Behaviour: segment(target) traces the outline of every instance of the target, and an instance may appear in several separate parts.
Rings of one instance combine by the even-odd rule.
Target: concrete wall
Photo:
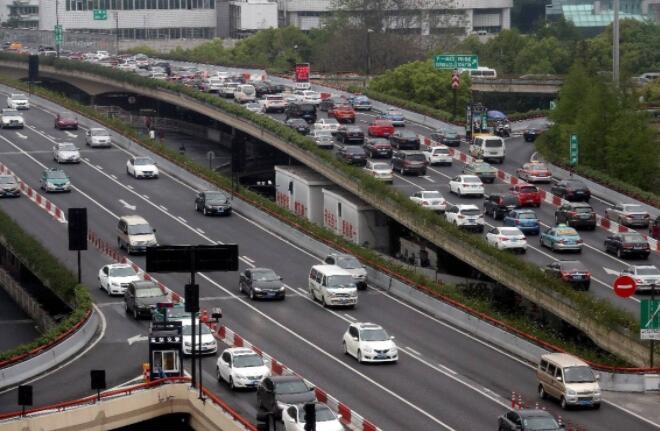
[[[14,280],[8,272],[0,268],[0,285],[19,306],[20,308],[36,322],[42,333],[46,332],[57,324],[52,318],[30,294],[24,290],[20,284]]]

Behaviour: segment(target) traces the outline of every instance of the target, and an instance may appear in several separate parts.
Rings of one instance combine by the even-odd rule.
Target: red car
[[[376,119],[368,126],[368,135],[375,137],[388,137],[395,132],[395,128],[392,123],[388,120]]]
[[[72,114],[68,114],[57,114],[55,119],[54,126],[56,129],[63,130],[65,129],[76,130],[78,129],[78,120],[70,115]]]
[[[542,199],[541,192],[537,187],[529,184],[516,184],[510,188],[511,193],[517,197],[519,206],[531,206],[540,207]]]
[[[346,105],[336,105],[328,110],[328,117],[334,117],[338,122],[343,123],[355,123],[356,118],[356,114],[354,109],[350,106]]]
[[[548,169],[545,164],[537,162],[532,162],[528,163],[525,163],[522,168],[517,168],[517,176],[522,179],[530,183],[537,182],[551,182],[552,176],[551,172]]]

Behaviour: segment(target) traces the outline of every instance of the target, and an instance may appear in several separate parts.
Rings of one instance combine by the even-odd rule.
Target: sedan
[[[76,130],[78,129],[78,121],[73,115],[66,113],[58,113],[54,121],[54,128],[61,130],[67,129]]]
[[[549,228],[540,234],[540,245],[551,249],[554,251],[574,251],[580,253],[583,245],[583,241],[575,229],[564,225],[557,225],[559,226]]]
[[[20,197],[21,193],[19,183],[16,177],[8,174],[4,174],[0,176],[0,197]]]
[[[374,178],[387,183],[393,183],[393,173],[392,166],[388,163],[384,162],[380,162],[368,160],[364,168],[367,173]]]
[[[368,127],[368,135],[375,137],[389,137],[395,130],[394,126],[391,121],[383,119],[375,119]]]
[[[98,147],[111,147],[111,138],[110,134],[106,129],[102,128],[91,128],[85,133],[86,139],[86,145],[93,148]]]
[[[430,138],[436,142],[451,147],[456,147],[460,146],[461,140],[459,134],[453,131],[446,129],[441,129],[435,131],[431,133]]]
[[[579,289],[588,290],[590,285],[591,273],[584,264],[576,260],[560,260],[548,264],[543,270],[548,274],[570,283],[572,287]]]
[[[538,235],[540,231],[540,224],[538,218],[533,210],[525,209],[516,209],[506,214],[503,220],[504,226],[509,226],[516,227],[527,235]]]
[[[364,134],[362,130],[359,126],[349,125],[350,126],[342,125],[337,129],[336,136],[338,141],[345,144],[362,144],[364,141]]]
[[[531,128],[527,128],[523,133],[523,135],[525,142],[534,142],[539,135],[541,133],[539,129]]]
[[[365,142],[364,147],[368,154],[370,158],[391,158],[393,150],[389,140],[382,138],[368,138]]]
[[[327,130],[334,134],[336,133],[340,125],[336,119],[330,118],[322,118],[317,120],[314,124],[314,128],[320,130]]]
[[[515,227],[494,227],[487,232],[486,237],[488,243],[496,247],[500,250],[513,250],[521,253],[525,253],[527,248],[527,241],[525,236],[521,230]]]
[[[217,380],[226,382],[233,391],[239,388],[256,388],[260,381],[265,377],[270,376],[270,370],[265,364],[263,358],[249,348],[237,347],[225,349],[217,359],[216,368]]]
[[[159,175],[159,171],[154,160],[150,157],[146,156],[132,156],[127,162],[126,166],[127,174],[136,178],[157,178]]]
[[[337,416],[329,407],[324,404],[319,403],[315,403],[315,423],[317,431],[345,431],[344,427],[340,422]],[[290,406],[282,412],[282,419],[285,431],[306,431],[304,405],[300,404]]]
[[[202,191],[197,194],[195,200],[195,210],[198,212],[202,212],[204,216],[215,215],[231,215],[232,211],[232,205],[228,196],[224,193],[220,191]]]
[[[140,277],[133,268],[132,265],[121,263],[104,265],[99,271],[98,276],[99,285],[100,289],[105,290],[108,295],[123,295],[131,282],[140,280]]]
[[[640,227],[645,228],[649,226],[650,222],[650,215],[641,205],[635,204],[627,204],[619,203],[611,207],[609,207],[605,210],[607,218],[625,226],[632,227]]]
[[[365,166],[367,161],[367,155],[363,147],[359,146],[344,145],[338,148],[336,154],[337,158],[349,164],[357,165],[361,166]]]
[[[450,179],[449,184],[450,192],[456,194],[460,197],[467,195],[483,196],[485,192],[483,184],[479,177],[472,175],[460,175]]]
[[[351,323],[343,336],[342,347],[345,354],[355,357],[359,363],[368,362],[394,362],[398,361],[398,349],[393,340],[381,326],[371,323]]]
[[[449,151],[448,147],[444,145],[429,146],[423,145],[422,150],[429,165],[452,165],[453,158]]]
[[[493,183],[496,179],[498,170],[490,165],[490,164],[481,160],[476,160],[466,165],[463,170],[463,173],[468,174],[475,175],[480,178],[483,183]]]
[[[423,207],[431,210],[443,212],[446,210],[447,204],[445,199],[439,191],[428,190],[426,191],[416,191],[411,197],[410,195],[410,200],[418,204]]]
[[[334,117],[338,122],[343,123],[355,123],[356,119],[356,114],[354,109],[349,105],[334,105],[333,108],[328,110],[328,117]]]
[[[620,275],[627,275],[631,277],[635,280],[637,287],[637,291],[643,291],[650,292],[653,286],[660,291],[660,271],[655,265],[632,265],[622,271]]]
[[[67,174],[63,171],[57,168],[50,168],[43,171],[40,181],[40,188],[48,192],[71,192],[71,183]]]
[[[619,258],[631,256],[638,256],[647,259],[650,254],[650,247],[648,241],[643,236],[636,232],[628,232],[624,233],[620,233],[608,236],[604,242],[604,247],[606,252],[613,253]]]
[[[544,163],[534,162],[526,163],[521,167],[517,169],[516,172],[518,177],[530,183],[537,182],[550,182],[552,179],[552,175],[551,173]]]
[[[591,196],[590,190],[588,188],[582,181],[574,179],[567,179],[559,181],[551,187],[551,193],[570,201],[584,201],[588,202]]]
[[[528,184],[519,184],[514,185],[510,188],[510,192],[517,197],[519,206],[529,206],[540,207],[542,200],[542,193],[536,186]]]
[[[80,153],[78,148],[72,143],[58,143],[53,146],[53,160],[59,163],[80,163]]]
[[[217,342],[213,333],[210,329],[208,325],[202,324],[198,321],[196,321],[196,327],[194,351],[198,354],[215,354],[217,351]],[[184,355],[192,355],[193,351],[192,334],[192,324],[190,319],[180,321],[182,322],[182,351]],[[201,344],[200,346],[199,339],[201,337]]]
[[[282,277],[278,276],[272,269],[266,268],[250,268],[240,273],[239,280],[239,290],[243,293],[247,293],[250,299],[254,300],[259,298],[278,299],[282,300],[285,299],[285,288],[282,282]]]
[[[566,430],[564,426],[559,424],[549,412],[539,409],[524,409],[522,410],[512,410],[498,418],[498,429],[501,431],[561,431]]]
[[[286,121],[286,125],[295,130],[302,135],[306,135],[310,133],[310,128],[308,124],[304,119],[300,118],[291,118]]]
[[[392,123],[393,126],[398,127],[403,127],[406,123],[405,118],[401,111],[394,108],[391,108],[379,118],[382,118],[388,120]]]

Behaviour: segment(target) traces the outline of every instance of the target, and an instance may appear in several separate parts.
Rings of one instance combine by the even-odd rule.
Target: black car
[[[282,84],[272,84],[272,82],[269,86],[269,93],[272,94],[278,94],[282,93],[286,90],[286,86]]]
[[[489,215],[494,219],[501,219],[518,206],[518,198],[512,194],[492,193],[484,201],[484,212]]]
[[[619,233],[608,236],[604,242],[605,251],[616,254],[618,258],[630,256],[638,256],[647,259],[650,254],[650,247],[648,241],[639,233],[632,231],[631,232]]]
[[[332,109],[336,105],[341,105],[346,104],[346,101],[338,97],[330,97],[332,98],[323,99],[319,105],[319,110],[326,112]]]
[[[298,132],[303,135],[308,135],[310,132],[310,127],[308,123],[304,119],[300,118],[291,118],[286,120],[286,125],[290,127]]]
[[[571,284],[571,286],[577,289],[588,290],[590,286],[590,282],[591,274],[584,264],[576,260],[563,260],[550,263],[544,269],[545,272],[550,275],[561,279]]]
[[[569,202],[562,205],[555,210],[555,224],[566,224],[575,228],[585,228],[593,230],[597,227],[596,213],[589,204],[581,202]]]
[[[452,147],[456,147],[460,146],[461,140],[459,134],[455,132],[447,130],[437,130],[432,132],[430,136],[431,139],[441,144]]]
[[[393,171],[399,171],[400,175],[405,175],[407,173],[414,173],[417,175],[426,175],[427,163],[426,157],[422,151],[395,151],[392,156],[392,165]]]
[[[410,130],[402,129],[397,129],[393,134],[389,136],[389,139],[393,149],[400,150],[420,150],[420,141],[418,137],[417,133]]]
[[[504,414],[498,418],[498,431],[531,431],[533,430],[556,431],[565,430],[564,424],[559,424],[549,412],[539,409],[522,409],[520,410],[512,410]]]
[[[279,405],[285,405],[302,404],[316,401],[315,389],[307,385],[302,378],[294,375],[283,375],[279,376],[270,376],[262,379],[257,388],[257,409],[263,411],[273,413],[277,419],[281,418],[282,411]]]
[[[335,135],[338,141],[347,144],[356,144],[360,145],[364,143],[365,136],[363,131],[359,126],[347,125],[341,125],[338,129]]]
[[[388,139],[384,138],[368,138],[365,142],[364,147],[370,158],[392,158],[392,147]]]
[[[540,134],[540,130],[535,128],[529,128],[525,130],[524,129],[523,135],[525,143],[526,142],[534,142],[536,139]]]
[[[239,290],[247,295],[253,300],[260,298],[285,299],[285,288],[282,282],[282,278],[271,269],[267,268],[250,268],[240,273],[239,280]]]
[[[317,119],[316,107],[312,104],[308,104],[290,103],[285,110],[285,119],[288,120],[291,118],[300,118],[304,119],[308,123],[315,123]]]
[[[588,202],[591,196],[590,190],[588,188],[582,181],[575,179],[564,179],[566,180],[561,180],[551,186],[551,193],[570,201],[583,201]]]
[[[338,147],[336,154],[337,158],[338,158],[349,164],[361,166],[365,166],[367,161],[367,155],[363,147],[361,146],[344,145]]]
[[[231,201],[227,195],[219,191],[202,191],[197,194],[195,200],[195,207],[196,211],[201,212],[206,216],[215,214],[222,215],[231,215],[232,209]]]
[[[270,94],[270,86],[267,82],[263,81],[254,81],[250,83],[254,86],[257,99],[258,98],[260,98],[267,94]]]
[[[130,313],[136,319],[144,317],[152,318],[152,314],[159,303],[166,303],[170,302],[168,297],[154,281],[148,280],[131,281],[125,291],[124,302],[124,306],[126,313]]]

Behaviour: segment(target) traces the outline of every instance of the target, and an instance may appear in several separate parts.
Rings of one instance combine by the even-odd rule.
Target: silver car
[[[111,138],[110,134],[106,129],[102,128],[92,128],[86,132],[86,145],[93,148],[102,147],[111,147]]]
[[[638,291],[650,291],[654,286],[660,293],[660,271],[655,265],[632,265],[621,272],[621,275],[627,275],[633,278],[636,283]]]
[[[631,227],[640,227],[647,228],[650,222],[650,214],[644,210],[642,206],[637,204],[628,204],[618,203],[612,207],[606,208],[606,215],[608,219],[618,222],[620,224]]]
[[[68,143],[58,143],[53,146],[53,159],[59,163],[80,163],[80,153],[78,148],[72,143]]]

